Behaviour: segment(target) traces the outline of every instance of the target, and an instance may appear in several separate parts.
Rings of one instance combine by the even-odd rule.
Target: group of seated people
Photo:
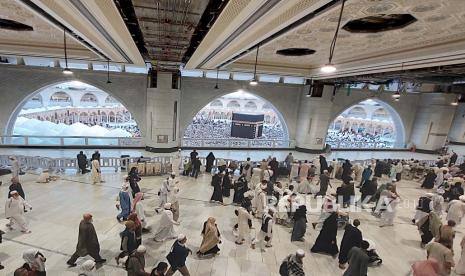
[[[388,148],[392,147],[393,143],[392,137],[386,135],[384,136],[377,134],[373,135],[368,133],[359,132],[348,130],[332,130],[328,132],[326,139],[326,143],[336,148],[358,148],[362,147],[370,148],[374,147],[379,148]]]

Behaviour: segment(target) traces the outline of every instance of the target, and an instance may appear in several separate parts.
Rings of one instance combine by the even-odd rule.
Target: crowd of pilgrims
[[[248,244],[253,250],[257,247],[263,252],[273,246],[273,227],[291,228],[289,239],[293,242],[303,241],[307,228],[307,196],[320,199],[321,207],[319,218],[310,224],[319,234],[310,251],[314,254],[326,254],[338,259],[338,266],[344,270],[343,276],[367,276],[369,266],[382,265],[382,260],[375,249],[375,242],[364,238],[359,228],[360,219],[350,220],[348,206],[355,205],[367,210],[380,219],[380,227],[393,226],[396,210],[401,198],[396,189],[398,182],[402,180],[418,181],[422,188],[430,190],[420,198],[412,222],[418,226],[420,246],[426,249],[428,258],[414,263],[412,267],[413,275],[449,275],[453,266],[458,274],[465,274],[465,238],[461,241],[462,255],[459,264],[454,264],[452,251],[455,234],[454,227],[460,224],[465,212],[464,180],[465,163],[456,164],[458,157],[456,153],[439,157],[436,164],[414,160],[373,160],[364,164],[342,160],[327,161],[325,156],[321,155],[312,160],[295,160],[291,152],[282,163],[271,157],[260,162],[252,162],[249,158],[241,162],[216,159],[212,151],[206,158],[204,167],[195,149],[187,159],[196,166],[191,170],[181,169],[182,155],[178,152],[172,162],[172,172],[163,182],[158,192],[159,202],[156,212],[162,216],[153,228],[146,223],[144,196],[138,184],[141,179],[135,167],[130,170],[116,198],[117,220],[126,226],[121,233],[120,253],[115,258],[116,263],[127,270],[128,275],[172,275],[178,271],[183,275],[190,275],[185,261],[192,252],[187,245],[187,236],[176,233],[174,226],[180,224],[179,181],[181,171],[185,177],[197,177],[202,165],[202,173],[212,174],[211,185],[213,190],[210,203],[224,205],[223,198],[232,196],[235,209],[231,216],[235,222],[232,232],[237,245]],[[76,251],[66,263],[75,267],[77,258],[89,255],[95,260],[87,260],[80,265],[80,276],[96,275],[96,264],[106,262],[100,255],[100,246],[93,222],[93,214],[85,213],[80,223]],[[33,209],[26,201],[26,196],[19,180],[17,159],[11,158],[13,178],[5,208],[9,231],[14,231],[16,223],[23,233],[30,233],[24,213]],[[222,236],[214,217],[209,217],[201,227],[202,241],[196,254],[200,258],[219,255]],[[174,239],[165,262],[160,262],[150,272],[146,271],[145,254],[147,250],[142,241],[143,234],[150,234],[155,242],[162,242]],[[16,270],[14,275],[46,275],[46,256],[38,249],[28,249],[23,253],[24,265]],[[303,261],[306,254],[305,250],[299,249],[283,259],[279,267],[280,275],[305,276]],[[341,242],[337,242],[338,229],[345,230]],[[361,197],[355,197],[355,188],[360,189]],[[91,159],[97,160],[101,157],[96,151]],[[256,235],[252,235],[252,228],[258,229]],[[446,224],[441,222],[446,211]]]
[[[195,116],[191,124],[186,128],[184,135],[185,138],[196,139],[224,139],[231,138],[231,120],[226,120],[212,119],[203,117]],[[285,140],[285,134],[282,126],[278,123],[274,124],[264,124],[263,129],[262,136],[256,139]]]
[[[394,142],[390,142],[386,137],[379,134],[372,135],[372,134],[353,131],[347,130],[331,130],[327,132],[326,143],[336,148],[361,148],[365,147],[370,148],[374,148],[373,144],[376,144],[376,148],[391,148]],[[366,144],[366,146],[363,145]]]

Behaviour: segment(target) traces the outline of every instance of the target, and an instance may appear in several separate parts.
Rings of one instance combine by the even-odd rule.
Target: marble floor
[[[68,268],[66,261],[75,250],[79,222],[83,213],[90,212],[94,215],[94,223],[100,242],[102,256],[109,261],[98,269],[98,275],[126,275],[126,271],[115,265],[114,258],[119,252],[120,239],[118,233],[123,230],[123,225],[116,221],[115,199],[125,174],[108,171],[103,172],[104,183],[97,185],[90,184],[90,175],[78,175],[70,170],[57,181],[46,184],[35,183],[36,175],[28,173],[20,178],[28,201],[34,208],[27,216],[32,234],[23,234],[18,231],[8,231],[0,248],[0,262],[7,267],[0,275],[12,275],[12,271],[23,264],[22,253],[29,248],[38,248],[47,258],[46,266],[49,275],[78,275],[78,268]],[[338,268],[337,261],[329,256],[310,253],[310,249],[318,234],[310,225],[318,218],[318,210],[316,201],[310,201],[312,212],[307,215],[309,220],[305,242],[290,242],[290,228],[275,225],[274,232],[273,247],[261,253],[259,249],[253,250],[246,245],[235,245],[231,229],[235,222],[234,205],[220,206],[208,203],[212,190],[210,183],[210,175],[203,174],[197,180],[187,177],[180,177],[180,193],[181,225],[175,228],[177,232],[186,234],[188,238],[188,245],[195,253],[201,242],[200,232],[204,221],[210,216],[215,216],[223,237],[220,255],[210,259],[200,259],[194,255],[188,257],[188,267],[192,275],[278,275],[279,265],[284,257],[299,248],[304,249],[307,254],[304,260],[305,275],[342,275],[343,271]],[[369,269],[368,275],[408,275],[411,262],[425,258],[426,254],[420,247],[420,237],[416,228],[410,221],[414,214],[417,199],[425,192],[419,189],[419,184],[412,181],[400,181],[398,189],[402,199],[394,227],[380,228],[378,220],[367,212],[359,212],[352,210],[350,214],[351,219],[359,218],[362,222],[360,227],[365,238],[375,241],[377,250],[384,262],[381,266]],[[145,205],[149,223],[155,227],[160,216],[155,214],[154,209],[158,204],[157,192],[164,177],[143,177],[140,184],[146,195]],[[143,234],[143,243],[148,249],[146,258],[147,270],[165,259],[173,241],[158,243],[151,240],[152,234]],[[456,263],[462,253],[459,244],[465,232],[464,225],[458,225],[454,246]],[[4,184],[0,188],[0,198],[6,199],[10,175],[0,177]],[[338,243],[342,239],[343,231],[338,232]],[[4,209],[0,208],[0,218],[4,218]],[[0,227],[4,228],[6,220],[1,219]],[[232,197],[226,200],[226,204],[232,202]],[[82,263],[86,259],[79,259],[78,264]],[[260,222],[255,220],[256,229]]]

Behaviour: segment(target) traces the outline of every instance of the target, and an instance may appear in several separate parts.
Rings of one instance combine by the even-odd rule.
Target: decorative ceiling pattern
[[[47,21],[27,8],[22,4],[14,0],[0,1],[0,18],[4,19],[13,20],[31,26],[34,31],[17,31],[4,29],[0,29],[0,53],[4,55],[21,55],[53,57],[63,57],[63,31],[52,25]],[[68,35],[67,40],[68,54],[70,58],[89,59],[95,59],[99,57],[94,53]]]
[[[392,54],[408,57],[412,57],[412,51],[426,51],[431,47],[440,46],[447,47],[450,43],[465,42],[465,6],[463,0],[424,0],[420,1],[398,0],[375,1],[371,0],[353,0],[346,2],[341,26],[352,20],[376,14],[408,13],[414,16],[418,21],[402,29],[370,34],[364,34],[350,33],[344,30],[340,30],[333,62],[338,65],[362,62],[372,58],[380,58]],[[340,4],[329,11],[260,47],[259,60],[259,67],[274,68],[278,71],[285,71],[281,68],[297,68],[308,71],[317,68],[328,62],[329,48],[335,30],[340,9]],[[275,54],[279,49],[292,48],[309,48],[317,51],[314,55],[303,57],[288,57]],[[255,52],[253,51],[230,65],[228,69],[249,68],[255,61]],[[463,49],[450,49],[451,51]]]

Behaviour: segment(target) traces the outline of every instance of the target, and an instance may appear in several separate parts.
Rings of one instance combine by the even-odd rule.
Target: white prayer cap
[[[459,197],[460,200],[464,202],[465,202],[465,195],[463,195]]]
[[[187,237],[183,234],[179,234],[177,238],[178,241],[181,241],[185,239]]]
[[[323,173],[328,173],[328,170],[323,170]]]
[[[429,192],[430,193],[426,193],[425,196],[428,197],[433,197],[434,194]]]
[[[438,188],[436,192],[441,195],[445,193],[445,190],[441,188],[439,190]]]
[[[171,176],[175,176],[177,175],[173,172],[172,171]]]
[[[10,195],[19,194],[16,190],[14,190],[10,192]]]
[[[299,249],[296,251],[296,255],[298,256],[302,256],[301,257],[305,256],[305,251],[301,249]]]
[[[146,247],[142,245],[139,245],[137,249],[135,250],[139,253],[145,253],[146,251]]]
[[[171,209],[171,203],[165,203],[164,205],[164,209],[168,209],[166,210]]]

